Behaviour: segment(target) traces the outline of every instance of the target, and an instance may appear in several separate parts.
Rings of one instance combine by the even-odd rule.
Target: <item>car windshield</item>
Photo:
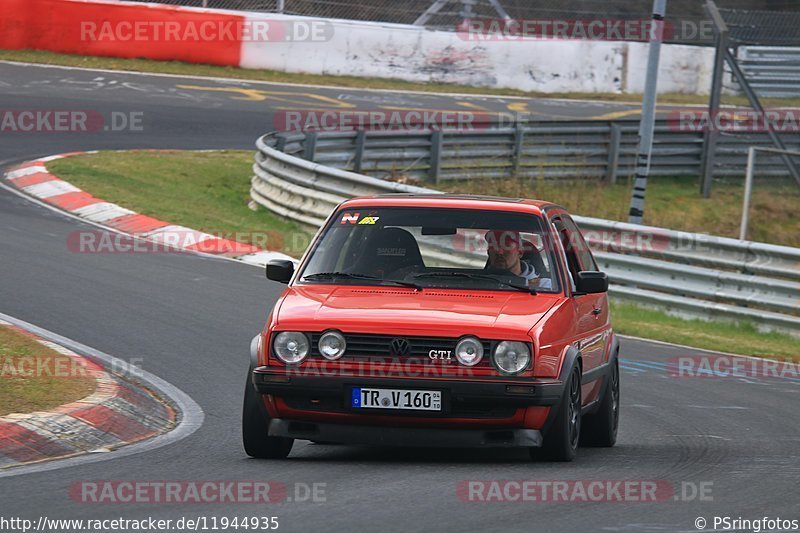
[[[533,214],[501,211],[419,207],[361,207],[337,212],[312,250],[309,259],[299,277],[301,283],[330,283],[405,286],[419,288],[442,288],[532,292],[560,292],[552,248],[544,231],[541,218]]]

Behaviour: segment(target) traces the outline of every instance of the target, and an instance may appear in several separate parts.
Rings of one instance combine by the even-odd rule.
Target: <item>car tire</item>
[[[606,391],[597,412],[589,416],[585,417],[581,437],[581,445],[596,447],[613,447],[616,442],[619,422],[620,400],[620,390],[619,367],[616,357],[613,362],[611,378],[607,383]]]
[[[543,447],[539,450],[533,448],[530,453],[536,458],[540,453],[547,459],[552,461],[569,462],[575,458],[580,440],[581,426],[581,367],[576,363],[573,367],[565,387],[554,423],[544,437]]]
[[[281,437],[270,437],[267,433],[270,418],[263,412],[263,408],[260,404],[261,398],[250,381],[250,372],[248,372],[245,388],[242,421],[242,435],[244,450],[250,457],[265,459],[282,459],[288,456],[292,448],[294,439]]]

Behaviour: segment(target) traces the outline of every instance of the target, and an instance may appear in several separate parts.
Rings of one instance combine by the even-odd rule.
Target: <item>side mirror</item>
[[[603,272],[589,271],[583,271],[578,273],[576,283],[576,292],[583,294],[593,294],[604,293],[608,291],[609,284],[607,274]]]
[[[282,283],[288,284],[294,273],[294,263],[289,260],[281,260],[275,259],[269,261],[266,267],[266,276],[268,279]]]

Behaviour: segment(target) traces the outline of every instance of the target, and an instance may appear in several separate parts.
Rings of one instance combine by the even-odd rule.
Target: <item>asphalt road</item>
[[[288,461],[259,461],[246,458],[239,440],[241,398],[250,342],[282,288],[264,279],[261,269],[217,259],[182,254],[80,255],[67,250],[67,236],[85,225],[0,190],[0,310],[123,359],[140,358],[143,368],[181,388],[203,408],[206,421],[198,431],[182,441],[145,453],[47,472],[0,479],[0,515],[5,517],[100,518],[278,516],[282,529],[296,531],[520,530],[524,531],[695,531],[695,518],[704,516],[710,527],[714,516],[800,518],[797,496],[800,440],[800,379],[675,378],[665,368],[671,357],[693,354],[690,350],[627,339],[622,342],[622,418],[618,445],[612,449],[581,449],[574,464],[528,463],[525,452],[374,448],[297,443]],[[217,93],[171,91],[182,80],[0,64],[0,91],[3,109],[82,109],[144,112],[145,131],[85,134],[0,134],[0,162],[7,163],[70,150],[124,148],[249,148],[257,136],[267,130],[276,103],[224,99]],[[325,502],[291,502],[269,505],[84,504],[70,500],[69,487],[82,480],[255,480],[286,482],[292,495],[294,483],[325,483]],[[464,502],[456,494],[463,480],[616,480],[661,480],[676,491],[657,503]],[[710,490],[702,502],[695,492],[700,487]]]

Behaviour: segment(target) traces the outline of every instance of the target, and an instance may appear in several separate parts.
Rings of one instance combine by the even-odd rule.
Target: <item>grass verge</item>
[[[248,208],[249,190],[253,153],[248,151],[190,152],[164,152],[130,151],[126,152],[103,152],[72,157],[48,163],[48,169],[56,175],[99,198],[112,202],[137,212],[175,224],[294,255],[302,254],[309,241],[309,233],[261,208],[255,212]]]
[[[730,323],[717,321],[688,320],[668,315],[663,312],[627,303],[614,302],[611,307],[614,328],[617,333],[730,353],[787,360],[800,361],[800,339],[786,334],[759,332],[752,323]]]
[[[81,399],[93,393],[95,389],[95,382],[74,359],[60,354],[44,346],[32,338],[6,327],[0,326],[0,378],[3,382],[0,386],[0,417],[12,413],[25,413],[46,410]]]
[[[743,181],[714,181],[711,198],[705,200],[699,193],[699,180],[695,177],[665,178],[658,177],[649,179],[644,222],[649,225],[679,230],[738,238],[744,192]],[[542,199],[563,205],[571,212],[585,216],[627,222],[632,184],[631,180],[622,180],[613,186],[594,180],[579,180],[575,181],[527,179],[500,179],[495,180],[468,180],[444,183],[444,187],[450,192],[484,194],[489,191],[500,196]],[[748,238],[752,240],[796,247],[800,246],[800,219],[797,215],[797,207],[800,203],[800,188],[793,181],[774,180],[757,180],[753,190]]]
[[[175,61],[159,61],[140,59],[126,59],[107,57],[70,55],[36,50],[0,50],[0,60],[4,60],[123,71],[136,71],[180,75],[230,78],[268,82],[334,86],[344,88],[411,91],[438,93],[452,93],[526,97],[530,98],[575,99],[617,102],[641,102],[642,95],[610,93],[544,93],[502,88],[478,87],[440,83],[418,83],[401,80],[369,77],[337,76],[291,73],[276,71],[184,63]],[[708,96],[692,94],[659,94],[659,104],[687,105],[691,104],[708,105]],[[800,106],[800,98],[763,99],[761,103],[767,107],[789,107]],[[750,107],[745,97],[725,95],[724,104]]]

